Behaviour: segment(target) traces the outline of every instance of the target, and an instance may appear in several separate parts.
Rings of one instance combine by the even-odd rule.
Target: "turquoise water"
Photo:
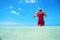
[[[44,26],[41,27],[29,26],[30,27],[26,26],[28,27],[24,26],[0,26],[0,39],[3,40],[60,40],[60,26],[45,26],[43,27]]]

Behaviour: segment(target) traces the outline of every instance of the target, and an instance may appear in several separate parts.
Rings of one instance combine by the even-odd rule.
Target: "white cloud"
[[[23,26],[27,24],[25,23],[19,22],[21,23],[15,22],[0,22],[0,25],[19,25]]]
[[[12,9],[13,7],[14,6],[10,6],[8,7]]]
[[[19,12],[13,11],[9,11],[12,13],[16,15],[19,15]]]
[[[31,0],[31,3],[35,3],[36,1],[35,0]]]
[[[25,11],[23,9],[19,8],[17,9],[20,11]]]
[[[15,11],[11,11],[13,13],[17,13]]]
[[[36,0],[25,0],[26,3],[36,3]]]
[[[20,23],[10,22],[0,22],[0,25],[16,25]]]
[[[9,9],[7,10],[12,9],[13,9],[13,6],[10,6],[5,9]]]
[[[30,0],[25,0],[26,3],[30,3]]]
[[[23,10],[20,8],[18,8],[18,10]]]

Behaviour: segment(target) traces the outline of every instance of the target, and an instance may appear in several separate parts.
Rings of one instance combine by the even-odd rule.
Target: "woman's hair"
[[[38,10],[41,12],[42,10],[43,9]]]

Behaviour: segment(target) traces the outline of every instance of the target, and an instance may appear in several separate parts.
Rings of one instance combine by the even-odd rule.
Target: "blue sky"
[[[43,9],[44,13],[45,11],[47,15],[47,17],[45,17],[45,25],[48,26],[60,26],[60,0],[0,0],[0,25],[14,25],[27,26],[37,26],[37,21],[38,21],[37,17],[35,18],[33,18],[34,13],[40,8]]]

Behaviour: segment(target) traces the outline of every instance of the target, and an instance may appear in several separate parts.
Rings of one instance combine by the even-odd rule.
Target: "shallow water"
[[[27,26],[0,26],[0,40],[60,40],[60,26],[47,26],[41,27],[29,26],[25,27]]]

